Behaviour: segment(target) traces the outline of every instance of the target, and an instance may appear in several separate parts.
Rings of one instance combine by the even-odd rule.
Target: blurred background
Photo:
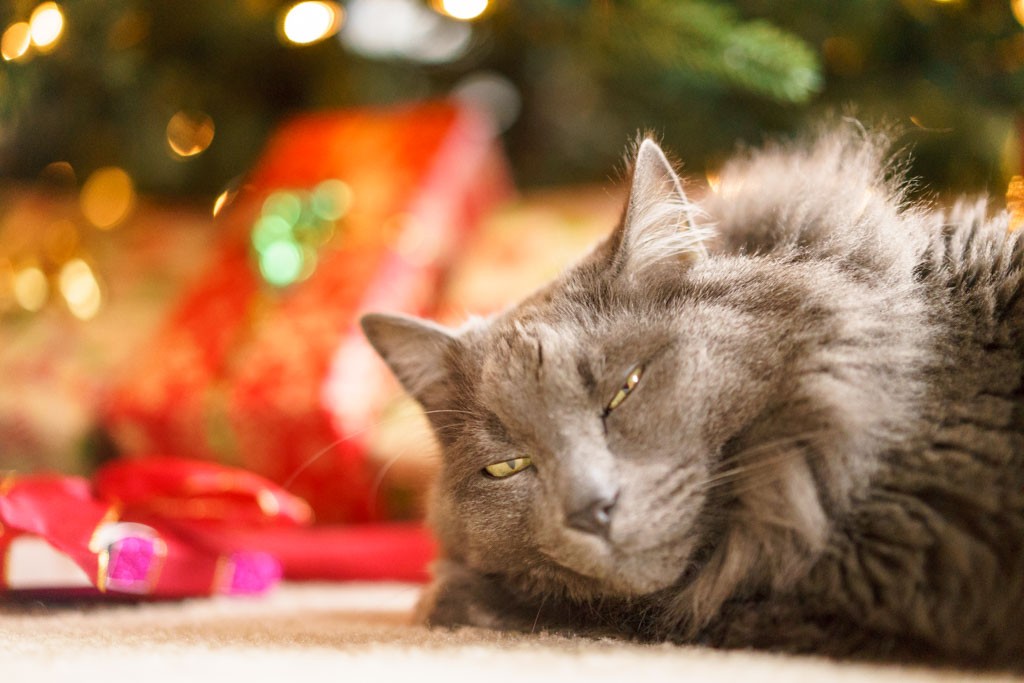
[[[831,112],[899,124],[913,156],[910,173],[934,193],[988,191],[1000,197],[1021,164],[1024,92],[1024,0],[357,0],[298,3],[278,0],[6,0],[0,14],[0,470],[88,474],[109,458],[172,455],[250,468],[308,500],[322,522],[417,518],[436,454],[416,409],[401,397],[354,327],[359,311],[384,308],[456,320],[496,310],[551,276],[611,227],[620,208],[623,153],[639,131],[655,131],[680,161],[696,193],[714,190],[715,170],[736,147],[791,134]]]
[[[1,9],[3,69],[0,73],[0,174],[31,179],[55,161],[69,162],[82,181],[100,166],[124,168],[138,189],[166,196],[216,196],[232,178],[249,170],[271,130],[287,114],[315,108],[389,104],[450,95],[484,103],[495,111],[516,180],[521,187],[605,179],[638,129],[658,130],[692,172],[703,173],[742,141],[757,143],[765,134],[792,131],[809,118],[850,105],[866,120],[886,119],[917,127],[915,172],[937,185],[1000,189],[1020,154],[1015,125],[1024,86],[1024,8],[1013,0],[700,0],[366,0],[296,4],[271,0],[209,0],[198,4],[159,0],[71,0],[61,3],[8,0]]]

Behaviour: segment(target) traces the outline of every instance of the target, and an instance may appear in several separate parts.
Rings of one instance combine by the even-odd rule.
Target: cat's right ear
[[[435,323],[401,315],[371,313],[361,317],[360,323],[364,333],[370,343],[383,359],[406,390],[427,409],[431,409],[445,389],[448,372],[447,358],[455,342],[455,338],[449,330]]]
[[[631,175],[629,195],[621,224],[609,239],[610,255],[609,264],[615,273],[632,277],[641,275],[659,264],[698,259],[706,255],[706,243],[710,236],[710,228],[698,223],[697,218],[701,213],[700,209],[686,198],[681,180],[659,146],[651,138],[645,138],[638,146]]]

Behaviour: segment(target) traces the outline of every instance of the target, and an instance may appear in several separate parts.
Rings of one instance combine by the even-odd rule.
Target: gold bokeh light
[[[1012,12],[1017,21],[1024,27],[1024,0],[1011,0],[1010,4]]]
[[[309,45],[328,38],[339,30],[344,18],[344,11],[338,3],[315,0],[307,0],[291,6],[285,14],[281,26],[281,30],[284,37],[288,42],[298,45]]]
[[[7,28],[0,39],[0,55],[7,61],[12,61],[24,57],[28,51],[31,43],[31,36],[30,27],[27,22],[19,22],[11,25]]]
[[[31,266],[20,269],[15,273],[13,281],[13,292],[15,300],[23,309],[32,312],[39,311],[45,305],[49,292],[48,282],[46,276],[41,269],[35,266]]]
[[[84,184],[79,198],[81,210],[89,222],[99,229],[110,229],[121,223],[134,206],[135,198],[134,186],[131,179],[125,171],[116,167],[104,167],[93,172]]]
[[[473,20],[481,16],[486,10],[489,4],[488,0],[435,0],[434,7],[440,12],[452,18],[465,21]]]
[[[86,262],[81,259],[77,258],[69,261],[62,268],[59,275],[59,285],[60,291],[72,314],[79,319],[86,320],[93,318],[99,312],[102,302],[102,296],[98,282],[92,270]]]
[[[34,9],[29,20],[31,39],[33,44],[40,50],[50,50],[60,38],[64,28],[64,15],[59,5],[55,2],[44,2]]]
[[[212,212],[213,217],[216,218],[234,199],[238,191],[232,188],[228,188],[221,192],[214,201]]]
[[[183,158],[195,156],[206,150],[213,141],[215,130],[213,119],[203,112],[193,111],[179,111],[171,117],[166,128],[166,138],[169,146],[176,155]]]

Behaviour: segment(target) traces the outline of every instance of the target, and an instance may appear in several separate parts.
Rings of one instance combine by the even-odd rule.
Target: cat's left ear
[[[640,143],[634,163],[629,196],[622,223],[612,237],[613,247],[612,264],[616,271],[634,274],[645,271],[648,267],[661,263],[703,258],[707,254],[706,243],[710,235],[709,227],[697,224],[700,209],[687,199],[681,181],[657,143],[647,137]]]
[[[388,365],[407,392],[427,410],[431,410],[442,403],[448,390],[448,368],[449,354],[453,352],[455,338],[451,331],[435,323],[406,316],[372,313],[362,316],[360,323],[365,335],[371,344]]]

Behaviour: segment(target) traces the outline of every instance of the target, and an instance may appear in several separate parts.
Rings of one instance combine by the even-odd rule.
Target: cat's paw
[[[443,560],[435,566],[435,580],[424,592],[414,612],[417,621],[431,627],[454,628],[462,626],[468,626],[499,630],[529,631],[538,628],[536,611],[524,604],[492,578],[478,574],[460,564]]]
[[[417,621],[431,627],[454,628],[460,626],[478,626],[488,628],[501,628],[500,619],[492,611],[488,605],[492,597],[493,589],[487,585],[488,581],[460,564],[448,561],[441,561],[435,567],[435,580],[423,593],[413,615]]]

